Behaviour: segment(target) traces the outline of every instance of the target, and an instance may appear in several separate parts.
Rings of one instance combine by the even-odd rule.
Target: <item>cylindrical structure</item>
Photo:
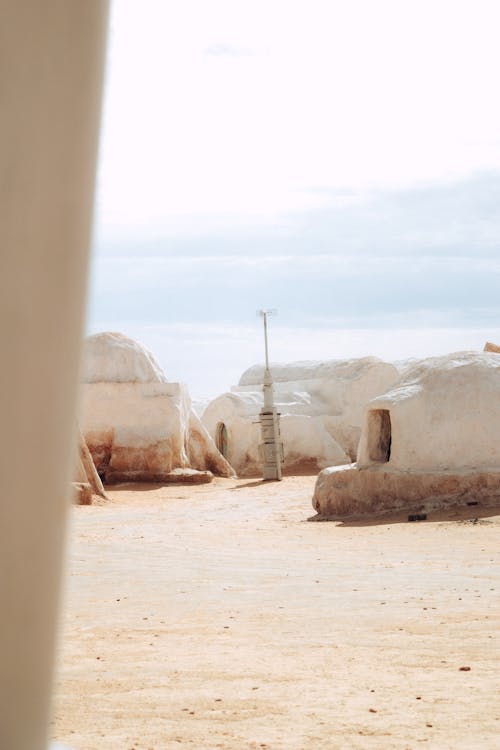
[[[259,312],[263,316],[264,326],[265,354],[265,367],[263,383],[263,392],[264,406],[260,413],[261,434],[262,442],[259,446],[260,458],[262,464],[263,478],[267,480],[282,480],[283,445],[281,441],[279,419],[280,415],[274,405],[273,384],[269,363],[267,325],[267,315],[272,312],[263,310]]]
[[[0,748],[7,750],[45,750],[46,746],[66,512],[70,499],[71,462],[75,452],[75,418],[80,344],[82,336],[102,86],[107,13],[107,0],[3,0],[1,4],[0,47],[1,118],[0,123],[0,246],[1,250],[0,321],[2,356],[0,371],[0,606]]]
[[[262,442],[259,447],[262,466],[263,479],[268,480],[276,480],[280,481],[282,477],[283,445],[281,441],[279,418],[279,414],[274,406],[271,408],[264,407],[260,413],[261,434]]]

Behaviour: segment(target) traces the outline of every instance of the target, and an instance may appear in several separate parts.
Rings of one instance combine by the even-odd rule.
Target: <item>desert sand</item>
[[[429,516],[426,522],[408,523],[403,515],[355,523],[308,523],[315,477],[287,477],[280,483],[215,478],[213,484],[194,487],[123,485],[109,492],[110,500],[92,506],[71,508],[68,573],[51,736],[77,750],[159,750],[182,747],[204,750],[296,750],[393,748],[484,749],[500,747],[500,650],[496,638],[500,623],[499,508],[481,511],[481,505]]]

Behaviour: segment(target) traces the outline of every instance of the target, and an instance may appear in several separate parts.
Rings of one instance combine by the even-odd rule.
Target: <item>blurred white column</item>
[[[82,335],[100,110],[107,14],[107,0],[0,0],[0,511],[0,749],[5,750],[46,750],[56,626],[73,447],[80,343]]]

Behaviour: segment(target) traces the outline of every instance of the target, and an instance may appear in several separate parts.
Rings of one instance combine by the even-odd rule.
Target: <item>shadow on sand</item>
[[[181,482],[175,483],[160,483],[138,482],[122,482],[124,483],[106,484],[105,488],[107,492],[119,492],[123,491],[132,492],[145,492],[154,491],[165,487],[174,486],[178,488],[182,486],[186,488],[187,484]]]
[[[279,484],[278,480],[272,479],[268,480],[252,478],[252,480],[243,484],[240,484],[230,489],[232,490],[236,490],[245,488],[258,487],[275,482]],[[307,467],[302,470],[292,472],[289,470],[283,472],[283,477],[281,481],[284,482],[288,479],[296,477],[310,476],[315,477],[317,476],[317,471],[312,471]]]
[[[268,483],[275,480],[267,480],[261,479],[259,480],[255,480],[229,488],[231,492],[232,491],[252,487],[259,487]]]
[[[467,505],[438,510],[418,511],[426,513],[427,519],[419,521],[409,521],[408,516],[416,512],[410,510],[379,514],[368,517],[355,517],[343,519],[330,517],[312,516],[306,521],[317,522],[328,522],[335,523],[337,527],[342,528],[362,527],[408,523],[415,525],[426,523],[436,523],[451,522],[475,525],[491,524],[500,525],[500,505],[497,501],[496,505],[483,505],[479,503],[475,505]]]

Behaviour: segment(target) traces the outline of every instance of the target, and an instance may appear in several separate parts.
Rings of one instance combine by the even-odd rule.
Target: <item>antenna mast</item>
[[[260,310],[256,313],[263,318],[264,328],[265,354],[265,366],[263,384],[264,405],[260,413],[261,434],[262,442],[259,447],[263,470],[263,480],[282,480],[283,445],[280,438],[279,414],[274,404],[273,383],[269,363],[267,319],[268,315],[276,314],[277,310],[269,309],[267,310]]]

